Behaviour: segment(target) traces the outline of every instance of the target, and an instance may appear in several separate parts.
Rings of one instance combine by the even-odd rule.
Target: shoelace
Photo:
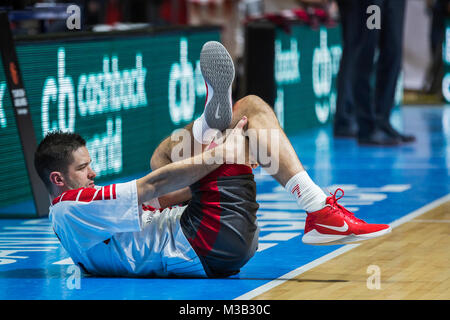
[[[348,210],[343,206],[336,202],[339,200],[344,196],[344,191],[340,188],[339,188],[335,190],[334,194],[330,193],[330,194],[332,197],[330,201],[330,204],[332,208],[336,209],[343,214],[350,217],[350,218],[355,220],[361,222],[365,223],[366,222],[354,216],[354,213]],[[339,190],[342,194],[341,196],[337,198],[336,196]]]

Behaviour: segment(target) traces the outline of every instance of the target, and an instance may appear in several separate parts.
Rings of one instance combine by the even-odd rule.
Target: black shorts
[[[226,277],[238,273],[241,267],[247,263],[257,250],[259,230],[256,221],[256,213],[259,207],[256,201],[256,186],[251,168],[244,165],[229,165],[225,164],[191,186],[192,198],[181,217],[181,226],[185,235],[202,262],[204,269],[209,277]]]

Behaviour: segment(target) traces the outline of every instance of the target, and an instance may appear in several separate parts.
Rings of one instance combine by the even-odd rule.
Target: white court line
[[[71,258],[70,257],[53,263],[51,264],[60,265],[70,265],[74,264]]]
[[[234,299],[235,300],[249,300],[268,291],[269,290],[303,273],[348,251],[360,245],[361,244],[348,244],[311,262],[292,271],[253,290]],[[391,228],[395,228],[429,211],[450,200],[450,194],[448,194],[408,214],[390,223]]]
[[[440,198],[416,210],[398,219],[391,223],[390,224],[391,227],[394,228],[419,216],[426,212],[431,210],[448,201],[450,201],[450,194],[447,194],[447,195]]]
[[[430,219],[415,219],[409,222],[416,222],[421,223],[419,222],[428,223],[450,223],[450,220],[444,220],[434,219],[436,220]]]

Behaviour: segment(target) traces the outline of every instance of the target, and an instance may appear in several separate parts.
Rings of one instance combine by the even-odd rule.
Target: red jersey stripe
[[[112,198],[115,199],[116,199],[116,184],[113,184],[112,187]]]
[[[111,197],[111,190],[110,192],[111,186],[109,185],[107,186],[105,186],[104,189],[104,200],[109,200]]]
[[[59,202],[64,201],[75,201],[78,194],[78,192],[83,188],[79,188],[79,189],[70,190],[63,193],[52,201],[52,203],[53,205]]]
[[[82,191],[82,189],[75,189],[77,190],[73,190],[67,191],[63,198],[62,197],[61,201],[75,201],[78,196],[80,191]]]
[[[115,183],[114,185],[110,185],[100,188],[102,189],[90,188],[82,188],[70,190],[65,192],[52,200],[52,205],[56,204],[63,201],[71,201],[90,202],[96,200],[108,200],[117,198],[116,187]]]
[[[143,211],[154,211],[159,210],[149,205],[146,205],[142,204],[142,207]]]
[[[90,202],[93,200],[94,196],[97,191],[97,189],[93,188],[86,188],[82,190],[80,195],[78,199],[78,201],[83,202]]]
[[[53,199],[52,204],[53,205],[54,205],[59,202],[62,196],[62,195],[59,196]]]
[[[98,190],[97,191],[97,192],[93,200],[103,200],[103,188],[102,188]]]

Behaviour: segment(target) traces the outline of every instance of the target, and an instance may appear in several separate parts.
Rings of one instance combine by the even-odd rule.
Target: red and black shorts
[[[259,230],[256,221],[256,213],[259,207],[256,201],[256,186],[251,168],[245,165],[225,164],[220,167],[190,187],[192,192],[192,197],[181,218],[181,226],[185,235],[202,262],[204,269],[209,277],[226,277],[238,273],[241,267],[247,263],[257,250]]]

